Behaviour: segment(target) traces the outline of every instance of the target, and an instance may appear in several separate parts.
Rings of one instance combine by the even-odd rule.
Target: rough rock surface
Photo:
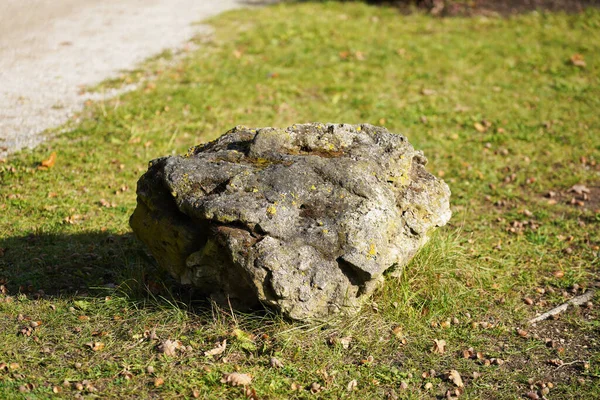
[[[130,223],[137,236],[147,245],[159,263],[184,284],[192,284],[219,302],[245,308],[262,303],[273,307],[292,318],[302,320],[321,318],[340,311],[356,312],[361,302],[383,281],[383,272],[394,265],[398,272],[426,242],[434,229],[445,224],[450,217],[448,185],[425,171],[426,158],[411,146],[405,137],[371,125],[315,124],[292,125],[286,129],[236,127],[215,141],[192,148],[186,155],[165,157],[151,161],[149,169],[138,182],[138,204]]]

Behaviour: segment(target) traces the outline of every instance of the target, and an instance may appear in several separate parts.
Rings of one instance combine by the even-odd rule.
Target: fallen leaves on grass
[[[553,272],[553,276],[556,278],[560,278],[564,277],[565,274],[564,271],[560,270],[557,270]]]
[[[223,374],[223,378],[221,379],[221,383],[226,383],[232,386],[246,386],[252,383],[252,377],[248,374],[233,372],[235,373],[227,373]]]
[[[105,348],[105,344],[102,342],[90,342],[86,343],[87,348],[88,347],[93,351],[95,352],[103,350]]]
[[[348,349],[352,340],[352,337],[344,337],[340,338],[339,342],[342,346],[344,349]]]
[[[464,387],[464,384],[461,377],[460,373],[456,370],[450,370],[448,374],[448,380],[449,380],[454,383],[457,387]]]
[[[575,185],[574,185],[570,188],[568,190],[569,193],[574,193],[578,195],[589,194],[590,192],[589,188],[582,184],[577,184]]]
[[[318,393],[323,390],[323,386],[316,382],[314,382],[310,385],[310,389],[311,393],[315,394]]]
[[[407,340],[405,336],[404,335],[403,330],[401,326],[397,326],[392,329],[392,333],[397,339],[401,341],[402,344],[407,344]]]
[[[343,337],[339,338],[338,336],[334,335],[333,335],[328,338],[327,343],[332,346],[338,345],[338,344],[342,346],[344,349],[348,349],[352,340],[352,337],[350,336]]]
[[[168,339],[164,341],[158,346],[158,351],[163,354],[167,356],[175,356],[178,349],[182,348],[182,343],[179,341],[173,341]]]
[[[112,203],[103,198],[102,197],[99,201],[99,203],[102,207],[109,208],[115,208],[116,206],[116,204],[114,203]]]
[[[363,365],[369,365],[373,363],[374,359],[375,358],[371,355],[370,355],[364,359],[362,359],[360,363]]]
[[[274,368],[283,368],[284,366],[284,365],[280,360],[275,357],[271,357],[270,360],[270,366]]]
[[[143,334],[144,338],[151,340],[159,340],[159,338],[157,334],[156,333],[156,328],[151,329],[153,330],[145,330]]]
[[[27,393],[35,389],[35,385],[34,385],[31,383],[27,383],[27,384],[19,386],[19,391],[22,393]]]
[[[245,389],[245,394],[248,399],[253,400],[258,400],[258,396],[254,388],[249,387]]]
[[[534,304],[534,300],[528,297],[524,297],[526,298],[523,298],[524,303],[527,305],[532,305]]]
[[[484,125],[484,123],[479,122],[475,122],[473,126],[479,133],[483,133],[487,131],[488,128]]]
[[[47,169],[52,168],[55,164],[57,156],[56,152],[52,152],[48,159],[42,161],[39,166],[38,169]]]
[[[523,338],[527,338],[529,335],[528,331],[518,328],[517,327],[516,332],[518,336]]]
[[[434,353],[440,354],[444,354],[446,350],[446,342],[447,341],[443,340],[434,339],[434,344],[432,348],[431,347],[431,352]]]
[[[221,354],[226,350],[227,344],[227,340],[225,339],[221,342],[217,342],[215,343],[216,347],[210,350],[204,352],[205,357],[206,356],[215,356]]]
[[[75,215],[68,216],[63,219],[64,223],[73,225],[74,224],[79,223],[82,218],[82,216],[78,214],[73,214]]]
[[[352,392],[350,391],[356,390],[357,386],[357,381],[356,379],[352,379],[347,385],[347,391]]]
[[[586,67],[586,63],[582,54],[576,53],[577,54],[573,54],[570,58],[570,61],[572,65],[582,68],[584,68]]]

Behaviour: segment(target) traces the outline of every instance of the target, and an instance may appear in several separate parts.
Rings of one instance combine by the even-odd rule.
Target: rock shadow
[[[22,293],[34,296],[44,295],[53,296],[90,296],[99,295],[125,284],[135,294],[136,290],[145,288],[158,291],[163,285],[164,273],[158,270],[152,258],[148,256],[145,249],[132,233],[118,235],[102,232],[89,232],[74,234],[31,234],[0,239],[0,281],[11,294]]]

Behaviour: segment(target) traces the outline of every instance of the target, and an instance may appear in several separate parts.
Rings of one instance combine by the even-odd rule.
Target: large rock
[[[147,245],[158,262],[183,284],[192,284],[219,302],[241,308],[253,307],[260,303],[272,306],[291,318],[302,320],[321,318],[340,311],[356,311],[361,302],[382,282],[384,271],[394,266],[398,272],[426,242],[434,229],[445,224],[450,217],[448,185],[425,171],[426,158],[410,145],[405,137],[371,125],[321,124],[293,125],[286,129],[236,127],[215,141],[192,148],[186,155],[160,158],[153,161],[138,183],[138,205],[129,222],[137,236]]]

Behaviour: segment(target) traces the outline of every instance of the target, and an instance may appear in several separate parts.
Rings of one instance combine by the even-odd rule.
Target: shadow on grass
[[[537,11],[579,13],[590,7],[600,7],[600,0],[479,0],[475,1],[455,0],[337,0],[341,2],[362,2],[373,5],[390,6],[395,7],[405,15],[419,9],[437,16],[465,16],[488,15],[499,15],[506,16]],[[315,2],[320,3],[330,0],[286,0],[290,2],[305,3]]]
[[[11,295],[24,294],[31,298],[54,297],[68,298],[87,297],[103,297],[118,292],[136,304],[165,305],[173,306],[200,314],[214,309],[215,304],[192,287],[179,284],[165,271],[161,269],[147,252],[142,243],[131,233],[117,235],[101,232],[89,232],[78,234],[32,234],[0,240],[0,282]],[[249,312],[255,317],[263,318],[267,315],[273,316],[272,311],[259,307]],[[224,307],[223,312],[231,312]]]
[[[88,232],[79,234],[31,234],[24,236],[0,239],[0,247],[4,253],[0,260],[0,278],[11,293],[42,294],[53,296],[92,296],[125,285],[133,296],[141,296],[144,288],[153,292],[163,291],[168,278],[157,266],[133,234],[115,235],[102,232]]]

